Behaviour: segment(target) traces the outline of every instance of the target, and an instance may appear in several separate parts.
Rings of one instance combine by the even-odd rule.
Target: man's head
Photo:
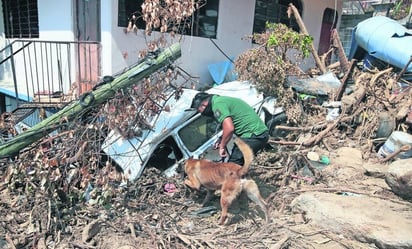
[[[196,109],[199,113],[203,113],[206,108],[207,108],[209,104],[209,100],[211,95],[207,93],[203,92],[198,92],[193,99],[190,107]]]

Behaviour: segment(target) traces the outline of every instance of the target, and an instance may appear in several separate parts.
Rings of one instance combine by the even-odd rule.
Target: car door
[[[208,159],[214,161],[220,161],[221,159],[218,152],[214,147],[214,145],[219,139],[222,134],[222,131],[220,125],[214,118],[198,114],[191,119],[180,127],[177,134],[182,146],[184,146],[187,153],[187,157],[200,158]],[[233,146],[233,140],[228,145],[228,151],[230,152]]]

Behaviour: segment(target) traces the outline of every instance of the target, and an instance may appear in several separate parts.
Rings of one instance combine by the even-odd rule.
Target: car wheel
[[[277,115],[272,117],[266,124],[269,130],[269,134],[271,138],[271,139],[278,140],[285,138],[289,133],[289,131],[282,129],[277,129],[276,126],[281,125],[287,125],[287,117],[285,113],[281,113]]]

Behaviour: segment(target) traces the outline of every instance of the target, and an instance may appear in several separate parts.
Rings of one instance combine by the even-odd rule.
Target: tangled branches
[[[403,103],[408,104],[408,90],[400,89],[398,84],[395,79],[396,75],[392,72],[392,67],[382,71],[371,71],[358,73],[355,82],[356,90],[353,94],[346,96],[342,99],[347,106],[348,102],[353,113],[356,109],[361,111],[357,121],[360,125],[357,127],[356,136],[360,139],[370,139],[376,137],[379,128],[385,128],[381,125],[387,125],[388,133],[395,128],[395,119],[400,121],[404,116],[396,118],[396,114],[403,107]],[[385,134],[386,136],[390,134]]]
[[[292,90],[284,87],[287,76],[292,75],[299,75],[302,73],[297,65],[309,54],[309,46],[312,41],[311,37],[298,33],[289,28],[285,25],[280,23],[276,24],[267,23],[266,32],[259,34],[255,34],[251,37],[258,46],[241,54],[235,62],[235,66],[241,80],[251,80],[257,87],[261,91],[268,95],[277,97],[279,105],[283,106],[285,110],[289,110],[288,117],[290,121],[297,121],[297,117],[301,116],[300,108],[294,100],[295,96]]]
[[[146,35],[150,36],[153,31],[160,31],[160,33],[168,33],[173,37],[178,33],[183,33],[183,30],[188,28],[190,29],[193,24],[193,13],[206,4],[206,0],[183,0],[179,1],[169,0],[162,1],[156,0],[145,0],[141,6],[141,17],[134,14],[131,16],[126,32],[135,32],[139,29],[136,24],[140,17],[146,23],[145,32]]]

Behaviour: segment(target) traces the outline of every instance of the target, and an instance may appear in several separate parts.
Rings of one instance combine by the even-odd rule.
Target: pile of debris
[[[393,242],[365,235],[360,236],[341,224],[337,229],[346,228],[340,232],[311,226],[310,210],[300,207],[301,203],[316,197],[300,194],[308,192],[337,193],[341,196],[363,196],[384,199],[404,210],[410,208],[411,188],[410,169],[399,172],[399,162],[411,163],[412,87],[407,71],[409,64],[399,71],[390,66],[381,70],[364,67],[363,61],[349,61],[341,55],[339,63],[323,66],[328,71],[314,78],[288,78],[288,85],[299,93],[301,106],[307,118],[305,126],[277,126],[287,136],[270,140],[271,147],[258,155],[249,175],[256,179],[270,206],[273,221],[265,225],[261,215],[243,195],[231,209],[232,216],[229,226],[217,227],[218,197],[213,200],[214,207],[200,208],[198,204],[205,192],[195,193],[183,184],[183,174],[167,177],[157,168],[148,166],[137,181],[124,185],[126,174],[100,149],[110,130],[121,128],[125,137],[132,137],[136,135],[131,127],[148,125],[139,116],[140,112],[151,110],[156,114],[158,106],[141,102],[148,108],[143,110],[136,108],[136,100],[141,100],[142,92],[133,87],[131,91],[118,91],[104,106],[91,108],[84,114],[65,123],[59,133],[52,133],[19,152],[13,160],[4,159],[0,166],[1,177],[0,194],[3,201],[1,205],[0,233],[5,235],[0,241],[0,248],[220,248],[332,248],[365,248],[373,243],[372,248],[394,246]],[[377,170],[361,171],[363,162],[383,167],[393,160],[391,174]],[[378,184],[364,185],[365,176],[372,172],[389,184],[391,188]],[[160,88],[156,89],[157,97],[145,96],[144,100],[161,98]],[[147,81],[147,87],[160,87]],[[167,70],[160,74],[171,76]],[[319,194],[318,198],[330,198]]]

